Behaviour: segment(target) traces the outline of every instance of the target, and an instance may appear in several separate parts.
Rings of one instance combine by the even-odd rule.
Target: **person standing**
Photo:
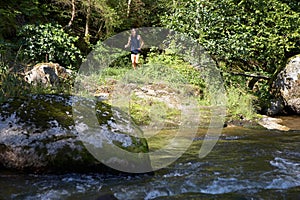
[[[138,63],[139,59],[139,55],[141,51],[142,46],[143,48],[144,43],[140,35],[138,35],[136,29],[132,28],[134,29],[131,29],[131,34],[128,39],[128,43],[125,46],[125,48],[128,48],[130,44],[131,55],[131,59],[133,68],[136,69],[136,67]]]

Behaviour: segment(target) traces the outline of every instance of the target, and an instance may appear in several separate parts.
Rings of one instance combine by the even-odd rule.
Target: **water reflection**
[[[300,116],[298,115],[296,116],[282,116],[278,117],[282,120],[281,124],[290,128],[290,130],[300,130]]]

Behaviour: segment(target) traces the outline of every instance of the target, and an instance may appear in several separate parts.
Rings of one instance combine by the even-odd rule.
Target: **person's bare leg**
[[[138,53],[135,57],[135,61],[136,67],[138,65],[139,61],[139,55]]]
[[[131,54],[132,67],[135,69],[136,69],[135,56],[134,54]]]

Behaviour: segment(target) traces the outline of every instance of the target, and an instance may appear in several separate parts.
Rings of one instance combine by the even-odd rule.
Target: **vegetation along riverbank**
[[[81,64],[85,62],[89,53],[99,47],[101,42],[114,35],[134,27],[165,27],[184,34],[198,42],[212,58],[223,80],[227,98],[227,113],[226,117],[227,125],[240,123],[245,124],[254,123],[265,116],[299,114],[300,98],[299,90],[300,66],[298,54],[300,54],[300,17],[299,2],[295,0],[291,1],[272,0],[268,1],[246,1],[218,0],[200,1],[196,0],[179,2],[162,0],[153,2],[148,0],[130,1],[67,1],[53,0],[43,1],[37,0],[23,1],[15,0],[8,2],[1,2],[0,59],[0,102],[6,102],[9,98],[25,96],[29,94],[72,94],[75,78]],[[131,67],[130,53],[120,55],[112,64],[101,73],[93,76],[96,86],[93,94],[110,104],[109,97],[116,86],[121,87],[119,83],[127,75],[155,77],[162,73],[167,73],[171,70],[177,72],[186,79],[186,83],[189,87],[188,91],[196,97],[201,109],[202,119],[209,118],[209,106],[211,100],[206,90],[207,86],[202,77],[203,71],[193,68],[191,63],[186,62],[183,57],[171,51],[152,48],[145,43],[145,48],[141,51],[140,62],[140,69],[133,71]],[[154,117],[165,119],[168,126],[176,126],[177,119],[180,114],[176,108],[176,99],[172,98],[172,90],[161,83],[140,86],[128,82],[127,87],[134,91],[130,108],[133,117],[138,125],[148,125],[151,118],[150,108],[155,107],[163,111],[163,116]],[[36,75],[32,75],[32,70],[44,64],[51,67],[52,72]],[[51,65],[61,66],[67,76],[59,74],[57,69]],[[30,82],[25,77],[34,77],[38,80]],[[160,68],[152,67],[154,64],[165,67],[162,72]],[[172,77],[166,76],[167,81],[171,81]]]

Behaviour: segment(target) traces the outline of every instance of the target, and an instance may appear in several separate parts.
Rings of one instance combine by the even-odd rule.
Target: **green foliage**
[[[12,73],[10,69],[8,64],[4,62],[0,62],[0,103],[5,101],[10,98],[17,97],[23,97],[28,95],[29,94],[71,94],[73,85],[74,78],[72,76],[68,79],[66,79],[60,80],[60,84],[56,85],[44,85],[42,84],[32,85],[26,82],[23,75],[19,73]]]
[[[7,41],[5,40],[1,40],[0,38],[0,74],[7,70],[8,70],[8,68],[12,66],[9,65],[14,64],[12,65],[16,64],[17,60],[18,50],[16,53],[16,49],[17,49],[15,44]],[[5,68],[6,70],[4,70]]]
[[[247,89],[239,91],[228,89],[229,101],[229,111],[233,115],[239,113],[246,113],[246,118],[252,114],[254,108],[258,110],[265,105],[272,96],[276,94],[276,91],[271,89],[272,82],[285,65],[288,58],[296,54],[300,54],[300,18],[299,1],[295,0],[270,0],[268,1],[262,0],[184,0],[174,6],[172,13],[162,16],[162,20],[165,26],[174,30],[185,33],[192,37],[197,39],[212,56],[222,71],[225,84],[228,88],[247,88],[248,83],[256,79],[247,78],[244,76],[236,76],[231,73],[262,75],[270,78],[257,80],[252,92]],[[253,99],[253,94],[257,97]]]
[[[29,85],[23,80],[18,76],[14,74],[10,73],[6,71],[6,72],[0,74],[0,83],[1,87],[0,92],[0,102],[2,102],[12,97],[18,97],[23,96],[29,93]],[[2,69],[5,67],[1,66]]]
[[[279,0],[280,2],[285,3],[293,10],[297,12],[300,12],[300,2],[297,0]]]
[[[72,87],[72,83],[70,82],[65,82],[60,84],[56,86],[47,86],[39,84],[37,85],[32,85],[26,82],[25,81],[21,75],[20,75],[7,72],[0,74],[0,102],[6,101],[8,99],[14,97],[23,97],[28,95],[29,94],[71,94]]]
[[[120,18],[119,14],[118,14],[116,8],[111,5],[112,1],[111,0],[109,0],[104,1],[95,1],[94,8],[95,13],[96,14],[92,15],[93,19],[94,22],[98,22],[93,24],[94,24],[95,29],[99,32],[97,32],[98,35],[102,33],[101,38],[107,38],[115,33],[115,29],[120,27],[124,19]],[[103,29],[99,29],[96,25],[96,24],[101,25],[102,26],[99,27]],[[98,31],[100,30],[101,32]]]
[[[0,74],[1,74],[5,73],[8,69],[8,65],[6,63],[6,58],[5,56],[7,48],[6,47],[5,43],[3,43],[0,39]]]
[[[245,89],[241,87],[240,87],[231,86],[227,88],[227,115],[232,119],[245,119],[250,120],[256,117],[256,112],[254,108],[253,102],[255,101],[256,97],[250,93]]]
[[[44,24],[38,26],[32,25],[25,25],[20,31],[19,36],[21,36],[23,45],[22,54],[25,57],[29,58],[31,62],[35,64],[38,62],[56,62],[70,69],[78,69],[79,65],[82,58],[81,54],[79,50],[75,45],[79,37],[74,37],[69,35],[64,31],[60,25]]]
[[[159,15],[163,13],[168,10],[168,4],[170,4],[170,1],[164,0],[158,0],[154,1],[150,0],[132,0],[129,7],[128,6],[128,0],[110,0],[108,4],[111,6],[109,7],[115,8],[115,10],[121,22],[118,27],[115,28],[118,30],[124,30],[129,29],[133,27],[149,27],[154,25],[158,25],[160,23],[160,19]]]
[[[107,84],[107,81],[110,80],[118,80],[122,79],[125,75],[127,73],[132,69],[131,65],[130,67],[108,67],[102,70],[100,74],[96,76],[97,81],[95,82],[99,82],[102,86],[102,84]]]
[[[93,0],[75,1],[76,8],[74,21],[68,29],[61,29],[69,23],[72,9],[71,0],[13,0],[13,1],[0,1],[0,59],[1,89],[2,95],[7,97],[29,92],[52,92],[57,89],[50,88],[46,89],[41,87],[31,88],[17,75],[9,74],[8,70],[18,71],[16,67],[19,60],[25,61],[29,60],[30,64],[48,61],[57,62],[66,67],[72,69],[78,68],[82,58],[77,46],[88,55],[90,48],[84,42],[84,34],[87,24],[89,28],[88,38],[93,46],[99,39],[103,40],[118,32],[134,27],[149,26],[163,26],[186,34],[199,41],[218,63],[227,86],[246,88],[251,78],[232,76],[232,72],[266,75],[272,79],[260,80],[255,84],[254,94],[260,99],[270,99],[270,86],[273,79],[282,68],[288,58],[300,52],[300,2],[296,0],[185,0],[178,1],[160,0],[155,1],[147,0],[136,0],[131,2],[129,15],[127,15],[128,7],[128,0]],[[202,77],[203,73],[184,62],[183,58],[167,51],[163,53],[154,50],[148,54],[147,63],[142,71],[137,73],[151,74],[153,78],[160,77],[160,73],[175,70],[190,84],[199,87],[202,94],[205,90],[205,85]],[[99,66],[110,66],[93,77],[95,81],[105,83],[104,74],[115,79],[119,79],[132,70],[129,53],[120,51],[117,55],[109,50],[98,49],[96,44],[95,56],[92,61],[96,70],[99,70]],[[238,95],[251,95],[246,99],[253,99],[249,90],[236,91],[230,89],[234,99],[238,99]],[[16,33],[19,29],[22,40],[22,46],[17,41]],[[86,24],[87,11],[91,5],[90,22]],[[178,77],[171,73],[166,78],[171,82]],[[26,25],[21,28],[24,24],[33,24],[33,23],[42,25]],[[67,34],[66,30],[70,33],[76,37]],[[152,64],[157,64],[155,69]],[[231,105],[232,110],[236,107]],[[18,54],[20,48],[22,53]],[[141,59],[141,63],[146,62]],[[236,85],[238,82],[241,86]],[[54,25],[48,23],[59,24]]]
[[[166,52],[160,53],[155,49],[153,48],[148,55],[147,60],[148,64],[156,64],[168,67],[175,71],[183,77],[187,83],[191,84],[200,88],[204,88],[205,86],[203,78],[201,73],[199,70],[192,66],[187,62],[185,62],[181,56],[174,54],[170,51],[166,49]],[[157,72],[152,72],[155,73]]]
[[[38,22],[42,17],[44,13],[44,8],[40,7],[39,0],[14,0],[10,1],[1,1],[0,4],[0,14],[1,18],[0,23],[0,39],[3,38],[13,41],[17,31],[21,25],[22,23],[23,25],[25,21],[28,22],[34,22],[32,21]]]
[[[89,64],[92,65],[96,65],[97,68],[114,67],[122,67],[126,66],[131,65],[130,54],[130,52],[122,50],[123,49],[118,48],[114,48],[105,44],[102,43],[102,41],[98,41],[98,42],[95,46],[94,44],[93,50],[89,59],[94,63]]]
[[[147,58],[144,62],[140,56],[139,64],[141,69],[136,71],[137,76],[135,80],[144,79],[139,81],[145,81],[146,78],[149,78],[149,81],[154,80],[160,80],[163,74],[167,81],[180,82],[190,81],[191,84],[202,83],[200,79],[199,71],[198,71],[187,63],[184,62],[181,57],[173,54],[163,53],[159,53],[157,49],[153,49],[147,54]],[[122,77],[127,73],[131,71],[132,67],[131,66],[130,55],[127,51],[123,51],[118,49],[107,48],[102,44],[98,44],[93,52],[93,63],[90,65],[94,65],[100,69],[101,69],[100,77],[107,77],[114,78],[118,79]],[[182,80],[177,79],[179,74],[180,74]]]
[[[285,62],[289,56],[300,52],[299,44],[300,34],[300,13],[295,11],[285,3],[278,0],[245,0],[241,1],[233,0],[192,0],[190,1],[182,1],[174,10],[173,14],[162,17],[164,24],[168,27],[178,31],[187,33],[191,36],[199,39],[202,45],[219,61],[223,61],[227,63],[227,71],[250,71],[260,73],[265,73],[271,77],[276,75],[280,69],[284,66]]]

